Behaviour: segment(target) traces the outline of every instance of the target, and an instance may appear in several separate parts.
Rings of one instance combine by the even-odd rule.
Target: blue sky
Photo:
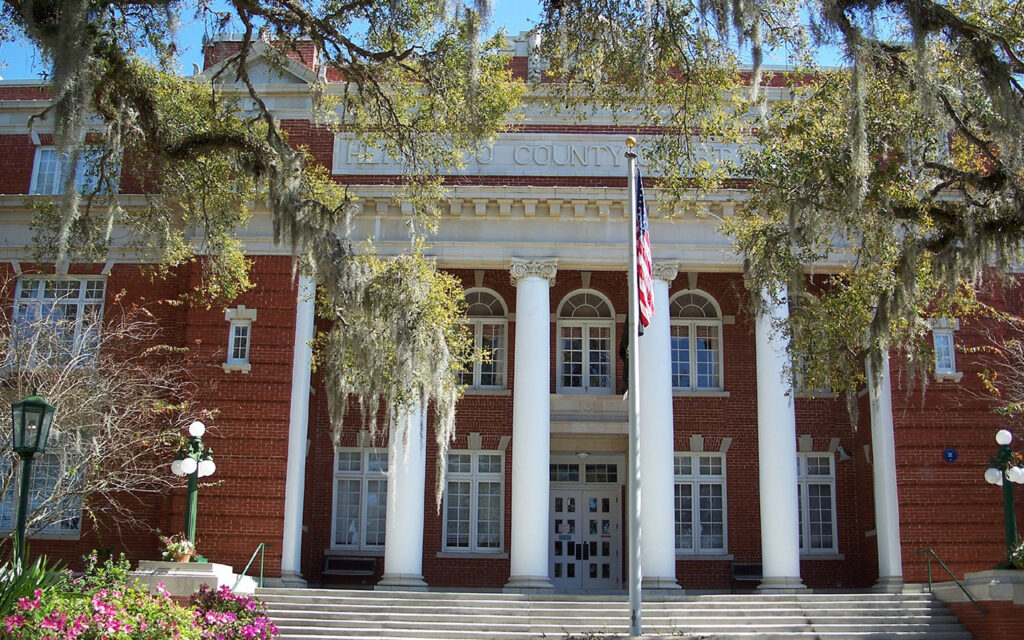
[[[11,43],[5,42],[0,45],[0,76],[6,79],[23,79],[36,78],[44,69],[40,63],[39,57],[25,41]],[[508,33],[515,34],[533,27],[540,15],[540,6],[538,0],[494,0],[492,19],[493,26],[504,26]],[[180,35],[182,49],[178,71],[191,72],[193,62],[201,65],[200,45],[203,33],[203,25],[194,22],[181,24]]]

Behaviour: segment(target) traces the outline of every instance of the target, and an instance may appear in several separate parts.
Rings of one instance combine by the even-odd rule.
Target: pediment
[[[311,84],[317,80],[315,72],[292,58],[285,56],[270,55],[269,45],[263,42],[258,42],[253,45],[246,65],[251,81],[257,85],[280,85]],[[207,78],[211,78],[227,66],[227,61],[223,61],[205,71],[201,74]],[[229,72],[220,77],[220,81],[226,84],[231,84],[235,82],[234,74]]]

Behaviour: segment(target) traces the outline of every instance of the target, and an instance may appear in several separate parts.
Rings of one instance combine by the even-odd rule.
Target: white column
[[[422,574],[426,446],[426,413],[418,405],[398,412],[391,422],[389,433],[388,474],[384,573],[375,588],[426,589]]]
[[[549,579],[549,531],[550,395],[550,313],[549,290],[556,273],[556,261],[524,261],[514,260],[510,270],[513,284],[517,287],[516,302],[513,405],[513,434],[511,514],[510,575],[505,589],[513,591],[553,589]]]
[[[888,352],[883,350],[877,380],[873,381],[871,360],[869,355],[866,364],[870,407],[873,487],[878,553],[879,577],[876,588],[884,590],[899,590],[903,584],[902,564],[893,422],[890,376]]]
[[[755,326],[760,507],[763,578],[759,589],[804,589],[800,574],[796,433],[793,391],[785,341],[774,327],[788,320],[787,296],[782,291],[777,298],[762,292],[765,308],[757,317]]]
[[[641,551],[641,565],[643,569],[643,589],[680,589],[676,579],[674,508],[674,435],[669,304],[669,285],[677,274],[677,264],[656,264],[653,270],[654,300],[655,312],[651,323],[637,342],[642,384],[639,396],[642,438],[640,442],[640,466],[643,471],[641,525],[643,540]]]
[[[315,284],[309,276],[299,275],[293,355],[292,381],[288,440],[282,549],[281,580],[285,586],[306,586],[301,574],[302,518],[303,514],[311,367],[312,351],[310,343],[314,332],[314,312]]]

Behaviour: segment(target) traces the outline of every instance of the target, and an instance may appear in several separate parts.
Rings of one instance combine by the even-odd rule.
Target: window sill
[[[728,391],[703,391],[673,390],[673,397],[702,398],[729,398],[732,394]]]
[[[436,552],[435,557],[443,559],[464,559],[487,560],[500,560],[509,558],[508,553],[500,552],[447,551]]]
[[[513,392],[509,389],[497,389],[475,388],[467,387],[463,392],[464,396],[474,395],[475,396],[511,396]]]
[[[948,382],[959,383],[963,376],[963,372],[948,372],[942,373],[936,372],[934,375],[936,382]]]
[[[676,551],[676,561],[730,561],[734,560],[734,554],[705,554],[686,552],[682,552]]]
[[[32,535],[26,538],[26,544],[30,546],[33,541],[77,541],[81,539],[81,532],[79,531],[64,533],[40,533]],[[14,534],[13,530],[0,530],[0,537]]]
[[[377,557],[384,557],[384,550],[382,546],[379,550],[357,549],[340,548],[332,548],[324,550],[324,556],[354,556]]]
[[[845,560],[845,555],[840,553],[811,553],[801,552],[800,557],[801,561],[817,560],[832,561],[840,561]]]
[[[240,372],[244,374],[248,374],[251,370],[251,363],[223,363],[222,365],[224,372],[228,373],[233,372]]]

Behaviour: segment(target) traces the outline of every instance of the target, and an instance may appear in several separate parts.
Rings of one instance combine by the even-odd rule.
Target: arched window
[[[614,313],[610,304],[604,296],[592,291],[580,291],[569,295],[560,306],[558,316],[558,347],[557,390],[561,393],[612,393],[614,389]]]
[[[504,389],[506,384],[507,340],[507,313],[503,301],[492,291],[481,289],[469,290],[465,295],[467,306],[468,326],[472,334],[475,347],[486,355],[484,361],[471,363],[471,367],[460,373],[460,384],[477,389]]]
[[[672,385],[675,390],[690,391],[716,391],[722,389],[721,314],[715,301],[701,292],[687,291],[675,295],[670,302],[672,367]]]

